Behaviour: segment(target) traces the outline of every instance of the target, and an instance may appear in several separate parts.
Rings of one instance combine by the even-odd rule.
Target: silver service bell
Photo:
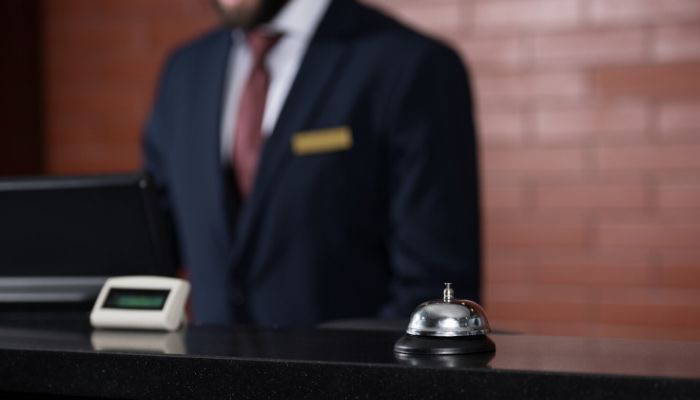
[[[442,300],[432,300],[420,304],[412,314],[405,335],[395,343],[394,350],[398,353],[434,355],[457,354],[465,354],[495,351],[495,344],[486,336],[491,330],[485,313],[482,307],[475,302],[463,299],[455,299],[451,283],[446,283]]]

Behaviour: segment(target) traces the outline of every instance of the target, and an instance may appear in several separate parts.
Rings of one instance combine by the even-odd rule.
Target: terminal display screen
[[[103,308],[129,309],[148,310],[162,310],[170,292],[169,290],[155,289],[127,289],[113,288],[109,290]]]

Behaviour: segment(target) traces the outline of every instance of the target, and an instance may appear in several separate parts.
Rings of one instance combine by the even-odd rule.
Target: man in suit
[[[309,326],[325,320],[365,317],[405,318],[420,302],[440,296],[443,282],[453,282],[459,296],[479,300],[479,224],[476,150],[469,85],[462,62],[452,50],[353,0],[217,0],[226,25],[178,49],[167,62],[144,138],[146,168],[161,189],[163,205],[174,218],[183,263],[188,269],[193,289],[192,310],[196,322],[221,324],[244,323],[279,326]]]

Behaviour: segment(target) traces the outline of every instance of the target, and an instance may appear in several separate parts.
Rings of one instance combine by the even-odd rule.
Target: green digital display
[[[126,289],[112,288],[108,293],[107,297],[104,303],[104,308],[130,309],[141,310],[159,310],[163,309],[169,294],[170,290],[142,289]]]

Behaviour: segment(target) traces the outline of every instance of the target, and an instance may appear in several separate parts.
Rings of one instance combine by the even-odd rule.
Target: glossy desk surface
[[[403,332],[395,330],[276,330],[247,327],[228,328],[191,326],[174,333],[91,330],[84,318],[17,320],[0,314],[0,392],[127,398],[290,398],[294,397],[359,398],[444,398],[448,396],[463,398],[618,398],[700,398],[700,342],[630,340],[602,338],[552,337],[514,334],[495,334],[491,336],[497,347],[496,354],[437,358],[424,357],[404,358],[395,356],[391,347]]]

